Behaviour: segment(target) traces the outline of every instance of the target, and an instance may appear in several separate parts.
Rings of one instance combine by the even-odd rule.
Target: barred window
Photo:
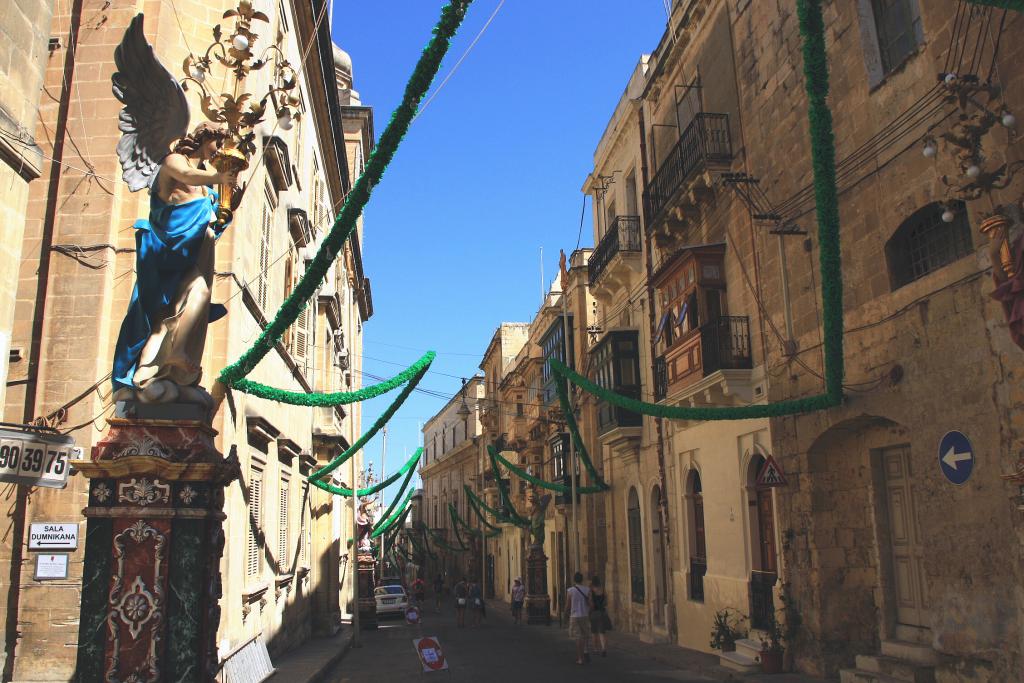
[[[642,535],[641,516],[638,495],[635,488],[630,488],[627,510],[627,518],[631,587],[631,597],[633,602],[643,604],[645,600],[645,590]]]
[[[885,249],[892,290],[898,289],[970,254],[973,250],[971,232],[964,203],[956,202],[948,207],[954,219],[950,222],[945,222],[942,217],[947,207],[936,202],[919,209],[900,225],[886,244]]]

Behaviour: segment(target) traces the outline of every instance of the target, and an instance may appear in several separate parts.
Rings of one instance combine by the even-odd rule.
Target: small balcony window
[[[549,363],[553,357],[572,368],[574,364],[573,351],[573,315],[568,315],[569,342],[566,346],[564,334],[563,316],[559,316],[541,339],[541,345],[543,356],[542,374],[543,394],[543,401],[545,405],[551,403],[556,395],[555,381],[556,377]]]

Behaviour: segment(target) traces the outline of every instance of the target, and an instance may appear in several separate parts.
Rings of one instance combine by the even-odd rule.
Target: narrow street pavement
[[[396,618],[381,620],[378,630],[362,632],[362,647],[350,650],[324,680],[333,683],[359,683],[385,680],[389,683],[420,681],[429,675],[443,681],[538,683],[542,681],[641,681],[704,682],[730,679],[730,672],[717,666],[717,657],[667,646],[649,645],[630,635],[609,633],[609,649],[607,658],[594,657],[588,665],[575,665],[574,646],[565,629],[554,623],[550,627],[512,624],[507,605],[493,600],[488,602],[488,620],[476,629],[468,625],[463,629],[456,628],[453,607],[447,600],[440,615],[433,611],[433,604],[429,603],[420,626],[411,626]],[[412,639],[425,636],[437,637],[449,663],[450,672],[422,673]],[[762,678],[777,683],[800,683],[818,680],[801,676],[781,675]],[[738,677],[744,680],[761,680],[762,676]]]

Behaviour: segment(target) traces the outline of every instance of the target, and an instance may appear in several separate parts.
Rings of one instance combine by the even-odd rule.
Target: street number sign
[[[0,429],[0,482],[4,482],[54,488],[66,488],[71,462],[75,451],[74,440],[68,436],[56,434],[33,434]]]
[[[947,480],[956,485],[964,485],[972,474],[975,461],[975,457],[972,446],[968,438],[962,433],[958,431],[951,431],[946,433],[940,441],[938,449],[938,455],[940,470]]]
[[[77,523],[60,523],[45,522],[41,523],[32,523],[30,527],[29,550],[51,551],[60,550],[75,550],[78,546],[78,536],[79,528]]]
[[[436,637],[425,637],[412,640],[415,646],[424,672],[439,671],[448,669],[448,664],[438,641]]]

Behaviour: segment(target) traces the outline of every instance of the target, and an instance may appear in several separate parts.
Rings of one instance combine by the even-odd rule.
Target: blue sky
[[[580,189],[593,164],[593,151],[641,55],[654,49],[666,25],[663,0],[507,0],[465,61],[413,125],[365,210],[364,267],[372,282],[375,315],[364,327],[364,372],[390,377],[431,348],[439,354],[421,387],[453,395],[464,377],[473,376],[496,326],[503,321],[530,321],[540,304],[540,249],[548,282],[556,274],[559,248],[569,253],[576,246],[583,196]],[[438,17],[443,0],[395,0],[368,2],[335,1],[332,30],[335,41],[352,56],[355,84],[364,104],[375,108],[376,134],[382,133]],[[391,472],[421,443],[420,425],[444,406],[444,400],[415,391],[389,424],[387,470]],[[434,84],[447,74],[499,4],[499,0],[475,0]],[[363,428],[367,428],[392,400],[394,394],[364,403]],[[369,443],[364,456],[380,472],[380,436]],[[589,200],[580,246],[593,246]]]

